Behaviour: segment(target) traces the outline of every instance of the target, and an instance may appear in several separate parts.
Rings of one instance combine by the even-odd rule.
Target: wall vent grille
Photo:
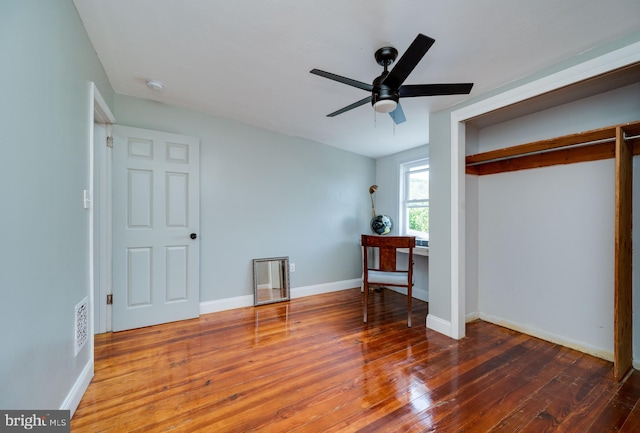
[[[87,342],[89,329],[88,324],[88,301],[85,297],[75,308],[75,324],[74,328],[75,332],[74,345],[74,355],[77,356]]]

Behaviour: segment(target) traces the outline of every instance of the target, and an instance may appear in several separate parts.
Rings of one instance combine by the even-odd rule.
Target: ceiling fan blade
[[[327,117],[333,117],[337,115],[341,114],[354,108],[358,107],[367,103],[371,103],[372,98],[373,97],[369,96],[365,98],[352,104],[334,112],[327,115]]]
[[[382,84],[386,85],[396,90],[406,79],[436,40],[422,34],[418,34],[418,35],[398,61],[388,75],[383,79]]]
[[[465,94],[469,94],[473,86],[473,83],[457,83],[453,84],[433,84],[411,85],[404,85],[399,88],[399,97],[410,97],[429,96],[444,95]]]
[[[397,108],[393,111],[389,112],[390,117],[392,118],[395,124],[400,124],[405,122],[406,120],[402,107],[400,103],[398,103]]]
[[[362,82],[331,73],[324,71],[316,69],[311,69],[310,73],[326,78],[345,84],[365,90],[369,91],[373,91],[373,86],[370,84]]]

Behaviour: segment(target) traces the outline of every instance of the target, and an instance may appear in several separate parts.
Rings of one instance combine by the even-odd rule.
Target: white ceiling
[[[428,143],[428,115],[636,31],[640,31],[640,0],[625,0],[323,0],[73,0],[115,92],[189,108],[285,134],[308,139],[376,158]],[[408,122],[395,126],[389,116],[375,113],[369,104],[330,119],[325,115],[368,96],[365,91],[308,73],[315,68],[369,83],[383,71],[372,56],[379,47],[393,45],[401,56],[419,32],[437,40],[404,84],[475,82],[471,95],[408,98],[400,100]],[[146,79],[162,80],[166,88],[160,94],[145,87]]]

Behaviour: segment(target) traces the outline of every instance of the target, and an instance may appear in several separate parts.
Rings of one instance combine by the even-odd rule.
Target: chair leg
[[[367,283],[365,283],[363,292],[364,296],[363,307],[363,323],[367,323],[368,297],[369,288]]]
[[[408,327],[411,327],[412,325],[411,319],[412,307],[412,286],[409,286],[408,289],[408,295],[407,293],[408,301]]]

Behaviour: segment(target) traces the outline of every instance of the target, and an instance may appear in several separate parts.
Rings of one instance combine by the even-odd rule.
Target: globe
[[[392,222],[389,216],[383,215],[377,215],[371,219],[370,225],[373,232],[379,235],[384,235],[389,234],[392,228]]]

